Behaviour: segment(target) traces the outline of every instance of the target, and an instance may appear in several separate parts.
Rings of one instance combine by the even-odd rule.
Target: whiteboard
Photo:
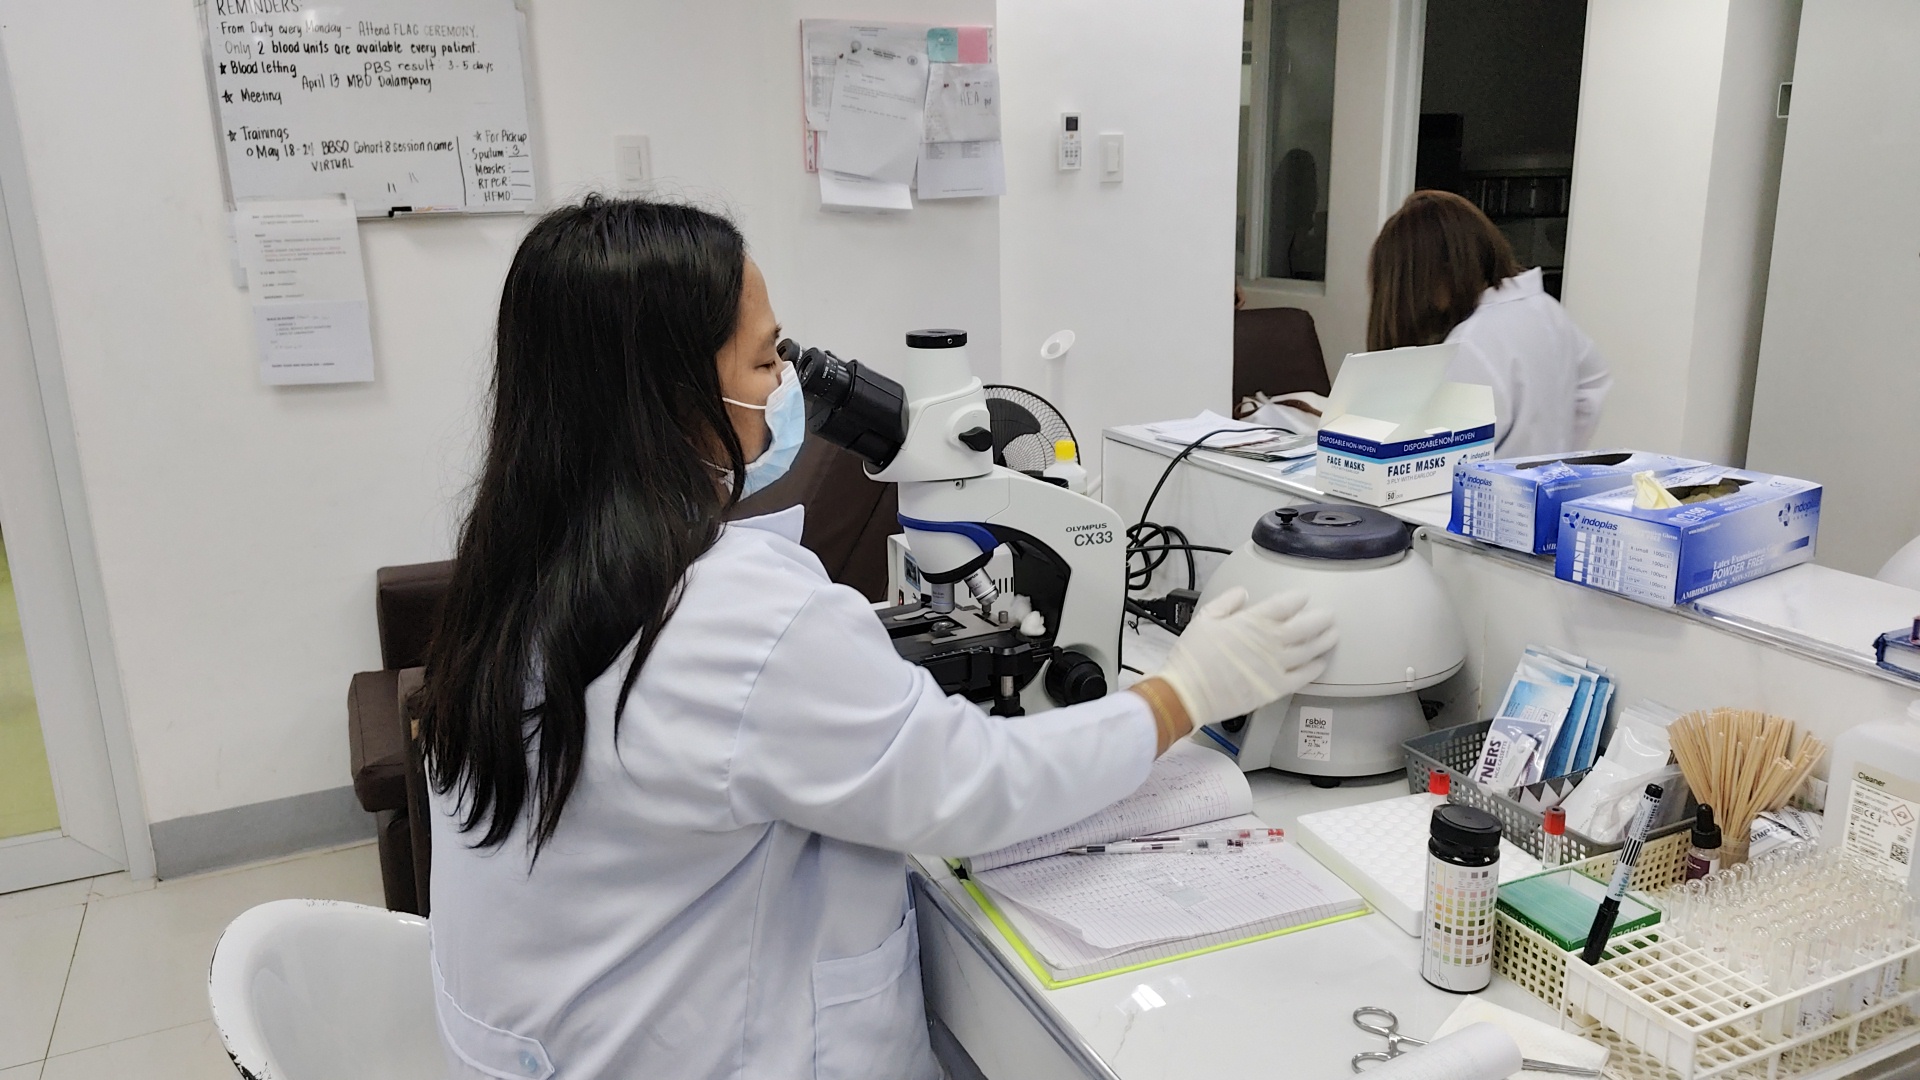
[[[202,0],[210,76],[230,201],[347,195],[361,218],[400,212],[523,212],[533,205],[535,194],[519,14],[511,0],[354,0],[320,4],[307,0]]]

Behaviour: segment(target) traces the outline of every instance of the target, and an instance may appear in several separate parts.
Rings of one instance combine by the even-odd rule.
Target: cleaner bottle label
[[[1856,766],[1846,814],[1844,849],[1848,854],[1860,859],[1897,881],[1906,882],[1910,875],[1916,839],[1920,831],[1920,793],[1914,785],[1866,766]]]

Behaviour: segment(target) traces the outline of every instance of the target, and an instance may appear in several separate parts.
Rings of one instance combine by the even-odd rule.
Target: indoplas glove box
[[[1625,450],[1562,454],[1464,463],[1455,468],[1449,531],[1498,546],[1532,554],[1550,554],[1556,551],[1563,502],[1630,486],[1636,472],[1674,470],[1707,464],[1696,460]]]
[[[1655,480],[1684,505],[1667,509],[1642,509],[1635,506],[1635,488],[1628,487],[1562,504],[1555,569],[1559,578],[1655,604],[1680,604],[1813,559],[1822,499],[1822,486],[1806,481],[1716,465],[1656,473]]]
[[[1447,492],[1457,463],[1490,459],[1495,440],[1495,415],[1491,387],[1447,382],[1444,374],[1458,346],[1442,344],[1347,355],[1332,388],[1317,436],[1316,487],[1327,493],[1380,507]]]

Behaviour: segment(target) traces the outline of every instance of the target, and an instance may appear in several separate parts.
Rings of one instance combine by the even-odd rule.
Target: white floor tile
[[[208,964],[220,933],[231,920],[250,907],[274,899],[312,897],[382,905],[377,854],[372,843],[263,865],[159,883],[156,888],[91,902],[52,1041],[51,1054],[60,1055],[210,1019],[206,988]]]
[[[31,914],[0,917],[0,989],[0,1068],[9,1068],[45,1058],[85,910],[84,906],[67,906]]]
[[[126,872],[91,878],[89,899],[104,899],[149,890],[157,886],[154,879],[135,880]]]
[[[41,1080],[41,1072],[43,1063],[38,1061],[10,1068],[0,1069],[0,1080]]]
[[[26,915],[85,903],[89,896],[89,880],[81,879],[74,881],[8,893],[0,895],[0,919],[14,915]]]
[[[40,1080],[126,1080],[135,1076],[145,1080],[234,1080],[238,1076],[211,1021],[204,1021],[47,1059]]]

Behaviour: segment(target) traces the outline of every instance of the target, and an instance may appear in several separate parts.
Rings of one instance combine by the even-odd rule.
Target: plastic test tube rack
[[[1699,1080],[1725,1076],[1784,1078],[1811,1073],[1893,1037],[1920,1032],[1909,1006],[1920,998],[1920,985],[1910,972],[1896,992],[1803,1033],[1792,1033],[1802,1004],[1831,991],[1843,996],[1856,980],[1896,965],[1905,968],[1920,952],[1920,940],[1911,940],[1905,949],[1785,994],[1774,994],[1698,948],[1664,938],[1658,925],[1617,940],[1597,966],[1568,953],[1562,1004],[1563,1026],[1612,1045],[1617,1053],[1607,1072],[1618,1077]]]

